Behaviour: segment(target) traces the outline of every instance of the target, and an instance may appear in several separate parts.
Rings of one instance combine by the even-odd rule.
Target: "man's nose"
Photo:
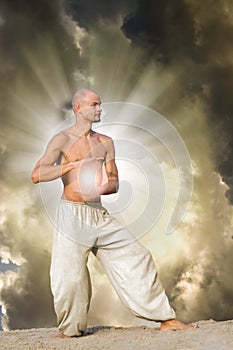
[[[99,104],[97,108],[98,112],[102,112],[102,109],[100,105]]]

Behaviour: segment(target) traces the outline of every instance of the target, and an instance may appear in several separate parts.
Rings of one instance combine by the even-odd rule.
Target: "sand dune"
[[[162,332],[145,327],[120,328],[112,327],[99,327],[89,328],[86,336],[75,338],[64,339],[56,338],[57,328],[43,329],[17,330],[14,331],[0,332],[0,350],[37,350],[41,349],[52,350],[87,350],[91,349],[100,350],[108,349],[113,350],[183,350],[233,350],[233,321],[216,322],[212,320],[198,322],[199,328],[186,331],[168,331]]]

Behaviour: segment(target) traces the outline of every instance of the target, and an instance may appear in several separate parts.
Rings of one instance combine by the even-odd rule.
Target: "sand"
[[[56,338],[58,332],[56,328],[48,328],[10,331],[0,332],[0,350],[37,350],[41,349],[52,350],[89,350],[93,349],[98,350],[105,350],[103,349],[116,350],[172,350],[233,350],[233,321],[216,322],[212,320],[198,322],[199,328],[185,331],[166,331],[162,332],[146,327],[118,328],[114,327],[99,327],[89,328],[86,336],[75,338],[70,338],[66,339]]]

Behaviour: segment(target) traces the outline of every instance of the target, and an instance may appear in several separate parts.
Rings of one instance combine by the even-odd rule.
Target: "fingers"
[[[103,161],[104,159],[104,157],[87,157],[82,160],[84,161]]]

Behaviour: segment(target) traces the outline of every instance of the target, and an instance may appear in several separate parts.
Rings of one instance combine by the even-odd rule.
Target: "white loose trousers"
[[[143,246],[112,216],[98,203],[80,203],[61,200],[58,207],[55,228],[51,266],[51,288],[54,298],[54,304],[59,330],[68,336],[80,336],[87,328],[87,316],[91,295],[91,289],[90,278],[87,263],[89,253],[93,252],[102,264],[111,283],[124,305],[136,316],[148,320],[158,322],[176,318],[175,312],[171,307],[167,297],[158,277],[151,253]]]

